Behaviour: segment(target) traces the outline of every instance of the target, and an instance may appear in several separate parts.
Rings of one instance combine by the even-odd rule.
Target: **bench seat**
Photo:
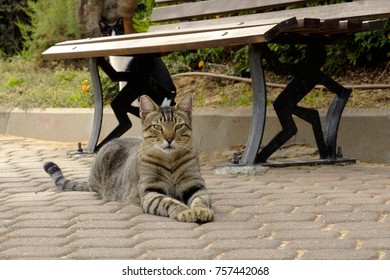
[[[131,36],[118,40],[98,41],[94,40],[87,43],[73,43],[57,45],[43,53],[43,58],[60,59],[98,57],[112,55],[125,55],[154,54],[167,53],[182,50],[191,50],[201,48],[210,48],[222,46],[232,46],[246,44],[265,43],[278,34],[277,30],[278,25],[265,25],[230,29],[223,29],[215,31],[203,31],[187,33],[163,35],[159,34],[153,34],[156,36]]]

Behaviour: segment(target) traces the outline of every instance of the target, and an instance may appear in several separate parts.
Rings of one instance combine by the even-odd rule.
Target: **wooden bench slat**
[[[164,41],[159,37],[143,38],[140,40],[134,39],[129,41],[125,40],[113,42],[98,42],[86,44],[70,45],[56,45],[45,51],[42,55],[44,59],[64,59],[77,58],[100,57],[112,55],[129,55],[157,53],[167,53],[180,50],[191,50],[201,48],[210,48],[222,46],[232,46],[266,42],[269,36],[276,36],[278,32],[278,25],[267,25],[263,26],[243,28],[228,31],[224,30],[203,32],[191,34],[176,35],[164,37]]]
[[[295,18],[291,18],[283,19],[279,21],[272,20],[260,21],[254,21],[242,22],[237,18],[237,22],[228,23],[215,26],[202,26],[195,28],[180,29],[141,33],[123,35],[115,36],[111,36],[92,38],[87,39],[73,40],[62,42],[56,44],[57,46],[64,45],[89,44],[99,42],[111,42],[126,41],[138,39],[143,39],[157,37],[161,37],[178,35],[191,34],[210,31],[228,30],[235,29],[251,27],[257,27],[267,25],[276,25],[277,23],[280,32],[285,32],[292,28],[296,27],[298,23]]]
[[[384,0],[373,0],[369,1],[365,0],[365,1],[352,2],[328,5],[293,9],[289,10],[284,10],[273,12],[253,14],[240,16],[240,21],[269,20],[273,19],[290,18],[295,17],[299,20],[306,18],[317,18],[323,20],[341,20],[354,19],[363,21],[366,20],[372,20],[382,18],[390,18],[390,5],[386,4]],[[211,19],[193,22],[183,22],[165,25],[159,25],[151,28],[154,31],[161,30],[166,30],[178,28],[183,29],[190,27],[194,27],[208,25],[214,26],[220,24],[225,24],[234,21],[236,17],[228,17],[230,18]]]
[[[192,31],[200,30],[205,28],[216,29],[224,28],[225,29],[232,28],[236,28],[241,25],[252,26],[256,26],[272,24],[277,24],[281,23],[286,22],[292,19],[295,19],[295,17],[277,17],[265,19],[259,19],[254,17],[248,21],[248,17],[243,18],[242,16],[236,16],[234,17],[228,19],[230,20],[211,20],[211,23],[209,20],[201,21],[206,24],[197,24],[193,25],[189,24],[177,23],[165,25],[154,25],[150,27],[148,32],[161,32],[171,30],[180,30],[182,31],[187,30]]]
[[[220,0],[210,0],[208,1],[204,1],[171,6],[157,7],[153,9],[152,16],[152,21],[157,22],[175,20],[182,20],[197,17],[202,17],[220,15],[257,9],[260,10],[289,5],[293,5],[311,2],[322,2],[317,0],[245,0],[233,1],[227,0],[222,4]]]

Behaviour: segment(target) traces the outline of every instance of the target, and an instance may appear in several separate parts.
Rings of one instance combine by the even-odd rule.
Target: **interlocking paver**
[[[323,214],[318,217],[318,220],[325,223],[330,223],[347,222],[351,222],[372,221],[378,221],[379,217],[380,217],[380,213],[372,212],[367,212],[363,213],[359,212],[337,212],[327,213]]]
[[[196,249],[203,248],[207,247],[210,243],[208,240],[194,239],[179,239],[175,238],[171,239],[161,238],[163,239],[159,239],[147,240],[143,242],[134,247],[137,248],[146,250],[167,249]]]
[[[287,230],[281,230],[277,231],[273,238],[276,239],[287,240],[289,240],[306,239],[304,240],[321,238],[324,239],[329,239],[336,238],[340,234],[336,231],[323,230],[311,229],[310,230],[304,229],[291,229]]]
[[[165,229],[161,230],[143,231],[142,231],[138,233],[136,237],[139,239],[144,240],[161,239],[162,237],[165,238],[170,239],[174,238],[181,239],[195,239],[199,238],[202,234],[202,232],[195,231],[191,229],[174,230],[170,229]]]
[[[14,247],[4,251],[0,252],[0,259],[62,259],[72,251],[67,248],[55,246],[51,246],[47,245],[48,246],[39,246],[41,247],[33,246],[20,246]]]
[[[303,250],[307,251],[311,250],[328,249],[355,249],[357,244],[358,243],[354,240],[350,240],[338,239],[327,238],[323,239],[319,239],[297,240],[297,239],[287,242],[283,248],[286,249],[292,249],[301,251]],[[317,237],[320,238],[322,237]]]
[[[52,220],[43,219],[45,220],[28,220],[18,221],[11,226],[14,228],[42,228],[69,228],[72,224],[73,226],[74,222],[70,220],[56,220],[50,219]]]
[[[0,136],[0,259],[390,259],[390,166],[360,163],[347,166],[308,166],[271,169],[261,176],[214,175],[215,163],[208,162],[202,163],[202,171],[213,201],[214,221],[208,224],[180,223],[172,219],[145,214],[137,204],[118,202],[103,202],[95,193],[83,192],[61,192],[54,187],[52,181],[42,169],[44,161],[52,160],[58,163],[68,177],[83,180],[87,180],[92,157],[76,159],[66,157],[66,151],[74,148],[75,144],[53,143],[15,137]]]
[[[114,237],[126,238],[130,238],[137,234],[138,232],[131,229],[106,228],[97,228],[99,227],[93,228],[79,228],[75,227],[75,232],[72,237],[73,238],[96,238],[103,237],[107,238]]]
[[[43,237],[66,237],[73,233],[72,232],[72,231],[67,228],[48,228],[50,227],[44,228],[45,227],[39,228],[32,227],[28,228],[23,228],[21,229],[17,228],[7,234],[10,238],[15,237],[34,237],[38,238]]]
[[[288,260],[293,259],[297,256],[297,251],[293,250],[279,249],[240,249],[238,250],[232,250],[224,253],[217,259],[226,260]]]
[[[306,260],[318,259],[321,260],[364,260],[379,259],[379,253],[374,250],[369,250],[359,249],[361,250],[351,249],[348,250],[344,249],[317,249],[313,250],[309,250],[303,254],[303,256],[299,259]]]
[[[379,250],[390,250],[390,238],[384,238],[373,237],[371,238],[372,239],[366,240],[362,243],[362,248],[372,249]]]
[[[239,229],[231,229],[229,230],[225,229],[221,230],[221,229],[210,231],[205,232],[201,237],[203,239],[217,240],[236,239],[242,238],[243,239],[255,239],[259,237],[262,238],[267,237],[271,234],[267,231],[257,230],[245,230],[241,229],[237,228]]]
[[[94,248],[84,248],[76,249],[66,248],[69,250],[75,250],[63,258],[70,259],[136,259],[145,252],[140,249],[127,248],[107,247],[104,248],[100,247]]]
[[[295,229],[302,230],[313,230],[313,229],[317,230],[324,229],[325,225],[324,223],[308,221],[308,222],[303,221],[303,222],[298,221],[294,221],[290,222],[288,221],[286,222],[275,222],[267,223],[264,227],[264,229],[275,232],[284,231],[297,230]]]
[[[251,239],[238,239],[222,240],[215,242],[212,243],[209,248],[221,249],[226,250],[231,250],[236,249],[234,250],[243,249],[259,249],[257,250],[265,249],[269,249],[273,248],[276,249],[280,247],[281,243],[281,241],[277,240],[273,240],[261,238],[255,238]]]
[[[209,259],[214,259],[218,256],[218,251],[213,250],[209,249],[210,250],[202,249],[185,249],[187,248],[181,249],[172,248],[170,249],[157,249],[152,251],[146,252],[139,257],[141,259],[146,259],[144,260],[153,259],[184,260],[188,260]]]
[[[68,246],[66,247],[79,249],[80,248],[132,248],[136,246],[139,242],[139,241],[130,238],[116,237],[109,237],[105,238],[99,237],[95,237],[93,238],[81,238],[76,239],[67,245]]]

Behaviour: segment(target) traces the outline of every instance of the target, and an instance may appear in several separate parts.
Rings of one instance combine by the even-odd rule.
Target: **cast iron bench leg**
[[[91,58],[89,64],[89,68],[92,80],[92,84],[94,92],[94,116],[92,130],[87,149],[89,153],[94,153],[99,137],[101,130],[103,114],[103,95],[101,83],[98,68],[97,58]]]
[[[278,60],[267,47],[264,48],[265,56],[274,72],[283,74],[293,75],[293,78],[287,86],[274,101],[274,107],[277,115],[283,129],[256,155],[255,163],[264,163],[271,155],[291,138],[297,131],[297,127],[291,115],[295,115],[300,118],[311,124],[320,156],[321,159],[328,159],[335,160],[337,157],[337,133],[342,113],[346,103],[352,91],[345,88],[325,74],[321,71],[321,67],[324,63],[326,59],[326,51],[323,45],[315,43],[308,44],[305,58],[302,62],[295,65],[287,64],[282,64]],[[322,128],[318,111],[313,109],[301,107],[297,105],[317,84],[321,84],[336,94],[329,108],[325,120],[324,127]]]
[[[267,99],[266,88],[263,70],[262,65],[262,52],[260,44],[255,44],[250,46],[249,51],[249,57],[250,69],[252,80],[253,106],[252,121],[248,138],[245,150],[240,161],[240,165],[251,165],[255,164],[255,159],[261,144],[262,139],[264,130],[266,114]]]
[[[301,107],[297,105],[299,101],[311,91],[318,82],[318,74],[317,76],[313,70],[313,74],[303,75],[296,75],[287,86],[274,101],[274,108],[282,128],[280,132],[260,151],[256,158],[256,162],[263,163],[278,149],[297,133],[297,127],[293,118],[293,115],[295,115],[311,124],[320,153],[323,157],[327,155],[327,151],[322,132],[321,124],[318,112],[317,110]]]

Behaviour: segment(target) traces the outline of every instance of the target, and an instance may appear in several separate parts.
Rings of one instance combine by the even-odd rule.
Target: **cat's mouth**
[[[172,150],[175,148],[170,145],[166,145],[168,146],[162,148],[165,150]]]
[[[173,141],[164,141],[163,145],[162,146],[163,150],[171,150],[175,149],[175,142]]]

